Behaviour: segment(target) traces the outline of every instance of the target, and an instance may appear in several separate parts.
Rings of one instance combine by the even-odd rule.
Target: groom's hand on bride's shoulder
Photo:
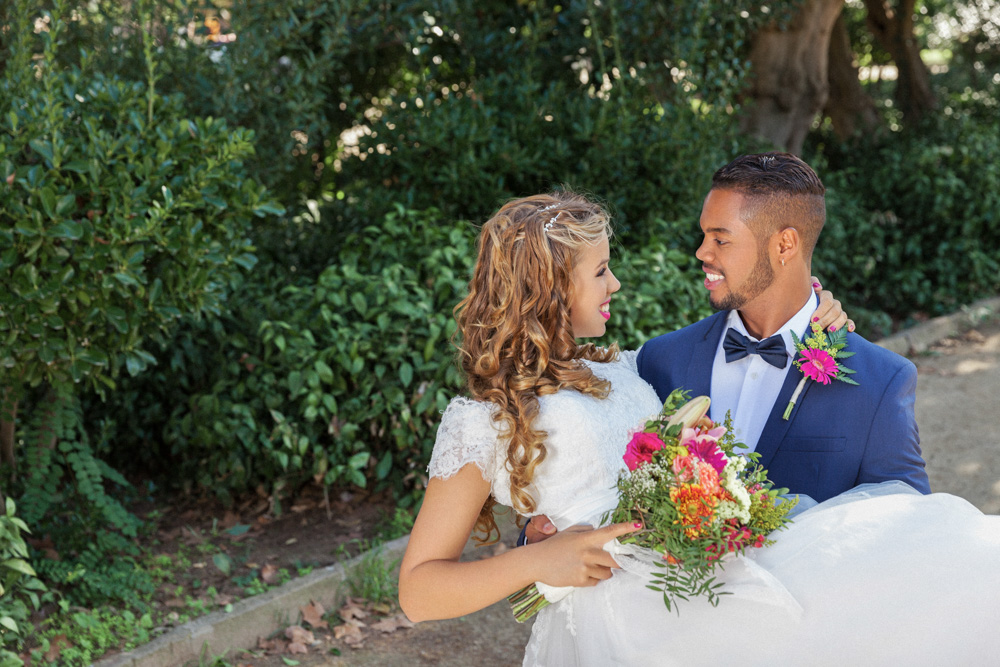
[[[524,538],[521,542],[522,545],[540,542],[556,534],[557,530],[546,515],[538,515],[531,518],[526,524],[523,532]]]

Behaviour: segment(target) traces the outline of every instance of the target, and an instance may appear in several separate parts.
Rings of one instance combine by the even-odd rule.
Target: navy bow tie
[[[777,368],[784,369],[787,364],[788,358],[784,342],[779,333],[759,342],[754,342],[733,328],[729,328],[724,341],[723,346],[727,363],[741,359],[750,354],[757,354],[762,357],[764,361]]]

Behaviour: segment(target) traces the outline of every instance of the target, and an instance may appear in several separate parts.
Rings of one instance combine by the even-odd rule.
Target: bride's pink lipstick
[[[599,312],[606,321],[610,319],[610,312],[608,311],[599,310]],[[610,303],[611,299],[610,298],[600,305],[602,307]]]

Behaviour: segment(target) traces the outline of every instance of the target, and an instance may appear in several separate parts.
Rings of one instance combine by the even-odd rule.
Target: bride
[[[804,511],[771,547],[726,560],[720,579],[730,593],[714,608],[701,599],[679,604],[679,615],[668,613],[660,596],[645,588],[650,573],[641,566],[616,562],[604,546],[637,527],[625,523],[595,528],[587,525],[617,503],[614,490],[629,432],[661,407],[655,391],[637,375],[635,353],[577,343],[576,339],[603,336],[612,298],[621,286],[610,269],[608,217],[600,207],[575,194],[557,193],[508,202],[483,226],[469,294],[458,307],[462,362],[471,398],[455,398],[443,415],[429,468],[430,480],[400,570],[400,604],[411,621],[451,618],[477,611],[532,583],[576,587],[572,594],[538,613],[524,660],[525,665],[698,665],[732,661],[747,664],[959,664],[1000,662],[1000,634],[993,629],[1000,616],[1000,518],[984,516],[963,500],[938,493],[926,497],[900,482],[866,485]],[[491,510],[499,502],[526,516],[547,515],[559,532],[549,539],[479,561],[458,562],[474,528],[489,536],[497,529]],[[847,318],[825,298],[818,313],[822,324],[842,326]]]

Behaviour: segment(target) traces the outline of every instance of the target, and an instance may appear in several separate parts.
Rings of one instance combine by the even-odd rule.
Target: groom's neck
[[[771,336],[778,332],[804,305],[812,292],[807,280],[805,283],[780,285],[776,283],[738,311],[743,323],[749,334],[760,340]]]

